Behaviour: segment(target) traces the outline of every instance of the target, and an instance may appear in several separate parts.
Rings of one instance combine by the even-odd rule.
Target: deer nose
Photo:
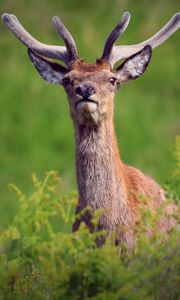
[[[77,87],[76,90],[76,94],[77,94],[83,97],[83,98],[87,98],[94,94],[96,91],[94,87],[95,86],[89,85],[81,85]]]

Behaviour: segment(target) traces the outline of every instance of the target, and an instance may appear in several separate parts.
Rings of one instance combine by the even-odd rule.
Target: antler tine
[[[117,25],[109,35],[106,40],[103,52],[102,59],[104,59],[108,60],[112,50],[115,42],[121,35],[126,29],[129,23],[131,17],[129,12],[125,12],[122,16],[120,21]]]
[[[16,16],[12,14],[3,13],[2,17],[2,21],[7,28],[27,47],[31,49],[36,53],[45,57],[53,58],[61,60],[67,65],[72,61],[72,58],[70,54],[67,50],[66,47],[62,46],[48,45],[40,42],[30,35],[20,23]]]
[[[180,13],[176,13],[164,27],[154,35],[150,38],[143,42],[138,44],[132,45],[118,46],[114,47],[108,60],[112,66],[118,61],[122,59],[128,58],[130,56],[141,50],[145,45],[150,45],[153,49],[157,47],[168,39],[174,32],[180,28]]]
[[[54,16],[53,19],[53,24],[56,30],[62,38],[64,41],[68,51],[73,60],[77,59],[78,57],[78,55],[76,45],[74,40],[70,33],[64,25],[60,18],[56,16]]]

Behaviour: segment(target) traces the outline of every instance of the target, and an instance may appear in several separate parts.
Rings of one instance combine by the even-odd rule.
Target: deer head
[[[75,122],[86,125],[102,123],[106,118],[112,118],[113,114],[113,99],[116,91],[120,85],[128,81],[136,79],[143,74],[146,69],[151,58],[152,49],[158,46],[171,36],[180,26],[180,13],[175,14],[172,18],[162,29],[149,39],[139,44],[123,46],[115,46],[115,42],[126,29],[130,20],[130,14],[126,11],[118,24],[110,34],[106,40],[102,56],[95,64],[88,64],[79,58],[75,43],[71,35],[58,17],[53,17],[53,25],[63,40],[66,46],[56,46],[43,44],[35,39],[27,32],[14,15],[5,13],[2,17],[3,22],[28,49],[30,59],[40,74],[47,82],[55,84],[63,85],[68,97],[72,117]],[[51,58],[63,61],[66,67],[46,59]],[[115,63],[123,59],[124,61],[119,67],[114,68]]]

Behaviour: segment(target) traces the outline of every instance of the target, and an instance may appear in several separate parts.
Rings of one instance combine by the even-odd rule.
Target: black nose
[[[77,87],[76,90],[76,94],[77,94],[83,97],[83,98],[87,98],[94,94],[96,91],[94,87],[95,86],[89,85],[81,85]]]

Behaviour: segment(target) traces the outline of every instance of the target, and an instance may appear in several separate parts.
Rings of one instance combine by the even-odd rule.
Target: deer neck
[[[125,187],[123,179],[123,174],[121,174],[122,165],[119,154],[113,123],[106,120],[103,124],[96,126],[87,126],[75,124],[76,152],[77,179],[78,183],[80,205],[83,207],[88,205],[94,209],[104,208],[109,210],[113,213],[114,210],[118,210],[119,206],[125,207],[126,198]]]

